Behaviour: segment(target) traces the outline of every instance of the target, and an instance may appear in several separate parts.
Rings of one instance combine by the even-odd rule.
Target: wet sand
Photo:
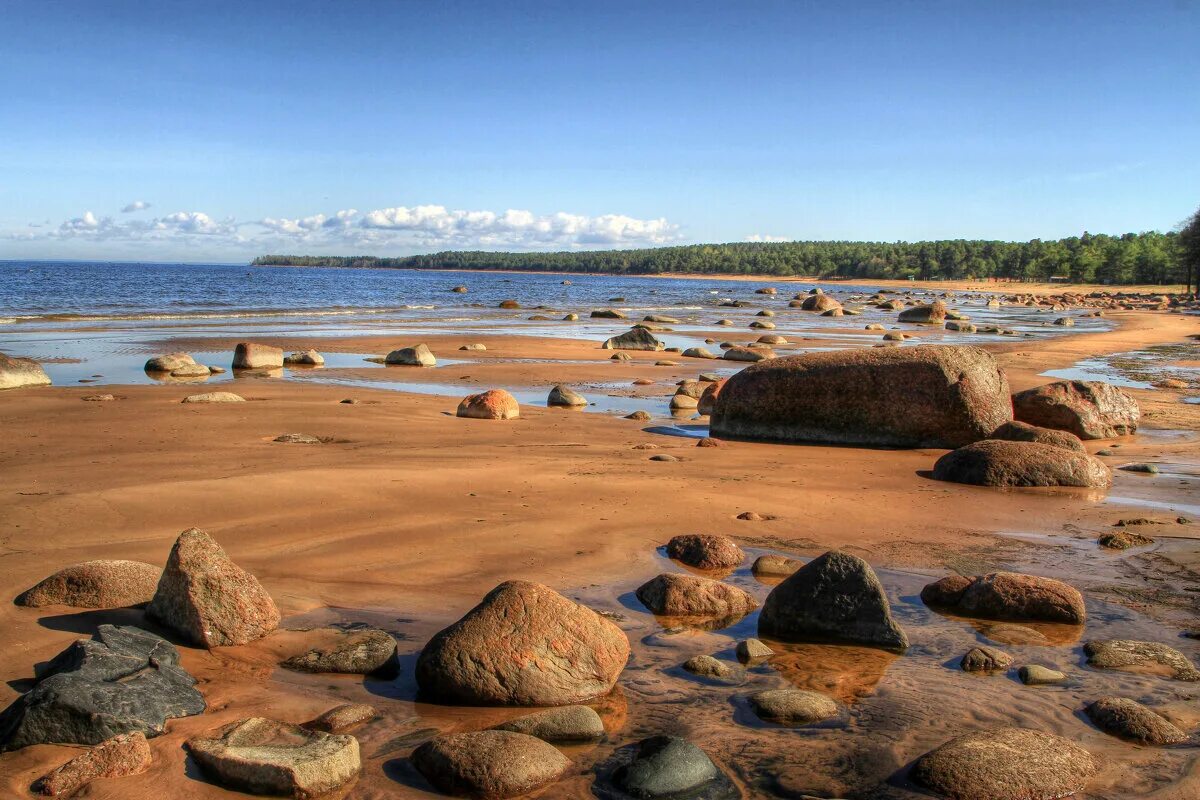
[[[483,340],[489,348],[466,364],[421,371],[420,381],[445,384],[446,396],[299,380],[241,380],[212,387],[239,392],[250,402],[234,405],[180,406],[196,386],[111,386],[116,402],[80,402],[95,387],[54,387],[0,392],[4,442],[0,450],[0,596],[11,598],[63,565],[99,557],[163,562],[178,532],[195,525],[212,533],[235,561],[258,576],[292,627],[337,621],[373,623],[398,635],[403,673],[394,682],[278,670],[263,645],[184,651],[184,666],[201,679],[210,712],[170,723],[168,734],[151,741],[156,763],[146,775],[93,783],[88,798],[236,797],[207,781],[185,760],[181,742],[233,719],[261,714],[299,723],[342,701],[371,702],[384,716],[358,730],[366,767],[350,798],[433,796],[404,759],[431,731],[472,730],[523,713],[514,709],[466,709],[418,701],[411,666],[424,641],[506,578],[537,580],[595,607],[621,614],[635,652],[613,696],[601,702],[610,741],[567,750],[579,767],[542,797],[590,797],[591,768],[619,746],[660,731],[686,735],[709,750],[752,797],[920,797],[901,777],[906,764],[952,735],[996,723],[1022,724],[1076,738],[1108,763],[1088,797],[1197,797],[1196,749],[1137,749],[1096,731],[1078,715],[1086,699],[1114,691],[1167,706],[1180,724],[1199,725],[1196,685],[1087,669],[1080,654],[1082,640],[1118,636],[1165,641],[1197,659],[1200,647],[1178,633],[1200,626],[1200,525],[1176,517],[1200,518],[1200,407],[1179,402],[1179,392],[1136,390],[1147,431],[1112,442],[1089,442],[1091,452],[1119,445],[1109,465],[1150,460],[1172,465],[1168,475],[1116,473],[1112,490],[1002,491],[934,482],[926,474],[942,450],[894,451],[731,442],[712,449],[617,416],[525,406],[517,422],[466,420],[452,416],[459,396],[491,386],[621,383],[665,406],[674,382],[729,363],[641,352],[628,364],[612,364],[596,341],[471,332],[434,336],[248,337],[293,349],[380,355],[399,345],[425,340],[439,356],[456,357],[459,344]],[[634,587],[672,566],[656,551],[671,535],[723,532],[754,551],[812,557],[836,546],[862,556],[876,568],[914,645],[903,658],[857,648],[786,646],[743,687],[708,686],[676,668],[698,652],[729,658],[735,640],[754,633],[754,616],[719,631],[670,631],[631,598]],[[915,597],[929,577],[999,568],[1063,577],[1086,592],[1091,619],[1078,638],[1051,638],[1052,646],[1003,645],[1019,659],[1065,668],[1072,680],[1066,688],[1026,688],[1012,675],[982,679],[956,670],[956,657],[987,637],[986,626],[933,613]],[[1035,340],[978,339],[999,357],[1015,390],[1048,382],[1038,374],[1095,355],[1179,342],[1200,329],[1195,316],[1117,311],[1114,330]],[[6,705],[28,686],[34,667],[104,621],[144,624],[140,610],[25,609],[2,603],[0,625],[6,636],[0,703]],[[743,704],[746,691],[788,685],[822,689],[850,705],[838,723],[795,731],[758,723]],[[69,747],[39,746],[0,756],[0,793],[19,798],[35,778],[74,753]],[[1123,553],[1100,552],[1092,542],[1118,518],[1155,516],[1157,545]],[[231,350],[235,337],[155,341],[157,349]],[[762,600],[770,589],[743,570],[730,578]],[[270,441],[291,431],[328,439],[311,447]],[[759,523],[735,519],[744,510],[775,517]],[[654,452],[680,456],[678,463],[650,462]],[[845,336],[862,334],[860,322],[846,320]],[[747,332],[713,329],[717,341]],[[630,386],[640,376],[657,381],[650,387]]]

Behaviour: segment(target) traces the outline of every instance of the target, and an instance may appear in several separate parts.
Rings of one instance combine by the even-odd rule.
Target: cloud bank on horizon
[[[231,217],[218,219],[200,211],[182,211],[146,219],[118,219],[112,216],[98,216],[90,210],[47,230],[35,224],[8,237],[21,240],[109,242],[203,243],[205,248],[240,250],[256,246],[264,251],[282,248],[325,250],[333,248],[480,249],[578,249],[647,246],[669,244],[681,240],[680,226],[664,218],[641,219],[619,214],[591,216],[561,212],[539,215],[527,210],[452,210],[440,205],[394,206],[363,212],[353,208],[299,218],[270,217],[244,222]],[[121,208],[122,215],[151,208],[150,203],[138,200]]]

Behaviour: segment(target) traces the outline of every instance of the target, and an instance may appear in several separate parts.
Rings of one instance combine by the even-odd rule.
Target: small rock
[[[684,670],[695,675],[727,684],[735,684],[745,682],[745,670],[739,666],[724,662],[709,655],[697,655],[687,660],[682,666]]]
[[[760,640],[756,638],[748,638],[738,642],[736,649],[736,655],[740,661],[747,664],[751,664],[759,662],[774,654],[774,651]]]
[[[539,711],[498,725],[494,729],[530,735],[547,742],[556,743],[572,743],[597,741],[603,738],[605,734],[603,723],[598,713],[591,707],[580,705],[571,705]]]
[[[1142,744],[1162,746],[1182,742],[1188,738],[1186,733],[1160,715],[1140,703],[1129,699],[1109,696],[1100,698],[1087,706],[1086,711],[1089,718],[1102,730],[1114,736]]]
[[[283,361],[284,365],[295,366],[323,366],[325,363],[325,359],[320,353],[313,349],[295,352],[285,357]]]
[[[468,343],[457,348],[461,351],[486,351],[487,349],[485,345],[481,343]]]
[[[745,521],[763,521],[773,519],[773,517],[763,515],[753,511],[746,511],[737,515],[737,519]]]
[[[194,358],[190,354],[181,352],[177,352],[154,357],[150,358],[144,365],[145,372],[162,372],[169,373],[181,367],[195,364]]]
[[[666,616],[715,618],[724,619],[743,616],[754,610],[759,605],[753,597],[740,588],[714,580],[694,575],[663,573],[636,589],[636,596],[653,613]]]
[[[308,444],[320,444],[323,442],[319,438],[308,434],[300,433],[287,433],[276,437],[273,441],[277,443]]]
[[[637,410],[625,416],[624,418],[639,421],[647,421],[651,419],[651,415],[647,412],[642,410]]]
[[[964,655],[960,663],[961,669],[968,672],[990,672],[1003,670],[1011,666],[1014,660],[1012,656],[999,649],[987,646],[978,646],[973,648]]]
[[[555,781],[570,768],[571,763],[558,749],[536,737],[510,731],[488,730],[439,736],[417,748],[410,758],[412,765],[439,791],[448,795],[486,798],[506,798],[526,794]]]
[[[1033,686],[1058,684],[1066,681],[1066,674],[1040,665],[1033,664],[1020,667],[1017,673],[1023,684]]]
[[[236,403],[245,402],[243,398],[236,394],[228,392],[211,392],[187,396],[181,402],[186,404],[205,403]]]
[[[110,394],[89,394],[81,397],[81,400],[91,402],[100,402],[113,401],[116,399],[114,395]]]
[[[837,703],[825,695],[815,692],[797,689],[777,689],[759,692],[750,696],[749,701],[755,712],[762,719],[781,724],[797,726],[810,724],[837,717],[839,710]]]
[[[1151,474],[1159,474],[1160,470],[1157,464],[1150,463],[1134,463],[1121,466],[1117,468],[1123,471]]]
[[[683,460],[676,456],[668,454],[657,454],[650,457],[649,461],[662,462],[678,462]]]
[[[317,633],[327,640],[305,653],[285,660],[281,666],[296,671],[315,673],[371,674],[394,664],[396,657],[396,642],[392,635],[382,630],[367,627],[347,630],[327,629]]]
[[[145,735],[139,731],[115,736],[65,763],[39,779],[32,788],[34,792],[47,796],[70,796],[93,779],[123,777],[142,773],[149,769],[152,761],[152,755]]]
[[[339,705],[324,712],[309,722],[303,723],[301,727],[306,729],[328,733],[342,733],[378,717],[378,711],[372,705],[351,703]]]
[[[746,556],[743,550],[730,538],[718,535],[688,534],[673,537],[666,546],[667,556],[699,569],[719,569],[735,567],[742,563]]]

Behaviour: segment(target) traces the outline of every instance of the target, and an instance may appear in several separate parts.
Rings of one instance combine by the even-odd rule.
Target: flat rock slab
[[[162,571],[158,566],[141,562],[122,560],[95,560],[68,566],[46,578],[16,598],[16,605],[32,607],[63,605],[79,608],[114,608],[147,604],[154,596]]]
[[[213,738],[197,737],[185,743],[189,753],[205,772],[220,784],[238,790],[261,794],[307,799],[331,793],[356,779],[362,768],[358,742],[353,736],[329,734],[265,718],[248,718],[222,728]]]
[[[370,674],[394,665],[396,657],[396,641],[388,632],[374,628],[358,628],[347,630],[327,628],[302,632],[301,637],[311,642],[312,646],[304,653],[288,658],[281,663],[283,667],[302,672],[323,673]]]
[[[727,775],[717,767],[701,748],[682,738],[670,736],[655,736],[618,752],[613,760],[616,765],[593,786],[594,793],[604,800],[625,800],[630,797],[639,800],[733,800],[742,796]]]
[[[497,725],[494,729],[525,734],[553,743],[568,743],[597,741],[603,738],[605,732],[601,717],[592,707],[580,705],[571,705],[537,712]]]
[[[1096,640],[1085,643],[1084,649],[1089,665],[1103,669],[1111,669],[1159,675],[1182,681],[1200,681],[1200,672],[1183,653],[1165,644],[1132,640]]]
[[[1083,790],[1087,782],[1098,770],[1098,764],[1090,753],[1063,737],[1027,729],[1009,727],[970,733],[953,739],[918,759],[910,776],[917,783],[951,800],[1057,800]]]
[[[245,402],[244,398],[236,394],[228,392],[209,392],[185,397],[181,402],[187,404],[226,403],[236,403]]]
[[[98,778],[113,778],[139,774],[150,768],[152,756],[146,737],[140,731],[116,736],[72,759],[39,779],[32,788],[35,793],[47,796],[70,796],[91,780]]]
[[[555,781],[570,768],[571,763],[558,749],[536,737],[511,731],[490,730],[436,737],[416,749],[411,756],[412,765],[439,791],[450,795],[483,798],[506,798],[525,794]]]
[[[164,732],[166,720],[204,712],[205,698],[195,689],[196,680],[179,666],[179,651],[168,641],[136,627],[101,625],[94,639],[76,641],[49,662],[40,673],[37,686],[17,699],[0,717],[0,749],[11,750],[34,744],[98,744],[120,734],[139,732],[151,738]]]

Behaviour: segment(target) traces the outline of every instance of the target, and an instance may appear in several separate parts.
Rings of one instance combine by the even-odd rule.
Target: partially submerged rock
[[[1109,734],[1141,744],[1162,746],[1181,742],[1187,739],[1187,734],[1162,716],[1138,702],[1125,698],[1108,696],[1101,698],[1086,706],[1086,713],[1097,727]]]
[[[768,721],[791,726],[806,725],[834,718],[839,715],[839,708],[836,702],[827,696],[816,692],[798,689],[775,689],[755,693],[748,698],[751,706],[759,717]]]
[[[308,349],[310,350],[294,352],[284,358],[284,364],[290,366],[323,366],[325,363],[325,359],[320,353],[313,349]]]
[[[494,729],[526,734],[550,743],[572,743],[598,741],[604,737],[605,731],[601,717],[592,707],[581,705],[571,705],[539,711],[498,725]]]
[[[1140,409],[1136,400],[1122,389],[1103,382],[1091,381],[1059,381],[1017,393],[1013,397],[1013,411],[1016,419],[1038,426],[1069,431],[1083,440],[1109,438],[1135,433],[1140,417]]]
[[[525,581],[510,581],[500,584],[459,621],[435,635],[423,649],[416,664],[416,678],[421,690],[447,702],[487,705],[561,705],[578,703],[610,692],[629,656],[629,642],[622,630],[599,614],[562,596],[545,586]]]
[[[759,633],[775,638],[793,641],[826,641],[843,642],[903,651],[909,645],[906,635],[892,617],[885,592],[872,568],[862,558],[838,551],[830,551],[802,567],[771,591],[764,604],[759,620]]]
[[[642,328],[635,327],[625,333],[608,339],[602,345],[602,349],[617,350],[660,351],[664,349],[665,345],[654,337],[652,333]]]
[[[456,411],[456,416],[464,418],[503,420],[516,419],[520,416],[519,405],[515,397],[505,390],[501,389],[493,389],[481,393],[468,396],[461,401]]]
[[[636,596],[653,613],[665,616],[722,620],[742,617],[756,608],[758,604],[753,597],[738,587],[700,576],[664,572],[636,589]]]
[[[752,573],[757,576],[790,576],[802,567],[805,563],[799,560],[777,555],[764,555],[757,558],[752,566]]]
[[[284,362],[282,349],[276,347],[255,343],[243,342],[236,345],[235,352],[232,365],[234,369],[249,369],[278,368],[282,367]]]
[[[990,672],[1004,670],[1013,664],[1014,660],[1012,656],[998,648],[982,645],[973,648],[964,655],[960,662],[961,670],[969,672]]]
[[[946,608],[967,616],[1005,620],[1030,620],[1074,624],[1082,624],[1087,616],[1082,596],[1075,588],[1055,579],[1009,572],[996,572],[973,577],[949,576],[926,586],[921,593],[921,598],[927,605]]]
[[[101,625],[92,640],[78,639],[47,664],[39,673],[37,685],[10,705],[0,716],[0,750],[12,750],[35,744],[98,744],[120,734],[139,732],[151,738],[164,732],[167,720],[202,713],[205,708],[204,698],[195,688],[196,680],[179,666],[179,652],[169,641],[135,627]]]
[[[775,653],[774,651],[760,640],[752,637],[738,642],[735,649],[736,654],[738,658],[742,663],[751,664],[757,663],[766,659]]]
[[[366,704],[351,703],[336,706],[324,712],[314,719],[302,724],[305,729],[332,733],[342,733],[376,718],[379,714],[374,707]]]
[[[726,662],[706,654],[701,654],[690,658],[682,664],[682,668],[689,673],[720,683],[728,685],[735,685],[745,681],[746,675],[744,668],[739,665]]]
[[[585,406],[589,403],[586,398],[572,389],[564,385],[560,384],[553,387],[548,396],[547,404],[550,406],[571,407],[580,407]]]
[[[695,568],[710,570],[736,567],[745,560],[746,554],[733,540],[726,536],[698,534],[686,534],[673,537],[668,543],[666,550],[669,557]]]
[[[153,599],[147,609],[147,615],[183,636],[189,642],[208,648],[244,644],[264,636],[278,626],[281,617],[271,597],[252,574],[234,564],[218,543],[203,531],[192,527],[179,536],[172,550]]]
[[[144,366],[145,372],[156,372],[171,373],[178,369],[183,367],[196,365],[194,357],[184,352],[176,352],[153,357],[147,360]]]
[[[396,642],[392,635],[380,629],[367,627],[346,630],[328,629],[319,632],[324,640],[303,654],[286,659],[281,665],[286,668],[302,672],[319,673],[371,674],[394,665],[396,658]]]
[[[611,775],[612,785],[623,794],[615,795],[605,787],[596,787],[601,797],[630,797],[639,800],[732,800],[741,796],[730,780],[712,761],[704,751],[687,740],[672,736],[656,736],[640,742],[633,747],[633,760],[618,767]]]
[[[1040,665],[1030,664],[1019,667],[1018,676],[1023,684],[1032,686],[1061,684],[1066,680],[1066,676],[1063,672]]]
[[[439,736],[422,745],[413,752],[410,760],[419,772],[439,791],[448,795],[481,798],[507,798],[529,793],[555,781],[567,771],[571,762],[555,747],[533,736],[509,731],[489,730]]]
[[[385,364],[392,365],[431,367],[436,365],[436,359],[434,355],[426,344],[422,343],[415,346],[403,348],[389,352],[385,358]]]
[[[934,465],[933,476],[936,480],[992,487],[1073,487],[1104,488],[1112,483],[1111,471],[1099,460],[1086,454],[1050,445],[1033,442],[988,439],[963,446],[942,456]]]
[[[0,390],[45,385],[51,385],[51,380],[41,365],[32,359],[12,357],[0,352]]]
[[[1160,675],[1183,681],[1200,681],[1200,672],[1184,654],[1168,645],[1146,641],[1110,639],[1085,642],[1084,651],[1088,658],[1088,664],[1097,668],[1122,670]]]
[[[247,718],[220,729],[215,737],[195,737],[186,742],[187,751],[206,773],[220,784],[241,791],[307,800],[331,793],[354,781],[362,770],[358,741],[353,736],[324,733],[265,718]]]
[[[160,567],[142,562],[121,560],[95,560],[68,566],[51,575],[17,597],[15,603],[20,606],[37,607],[52,605],[63,605],[81,608],[113,608],[146,604],[153,598],[162,572]]]
[[[990,353],[978,348],[962,346],[922,346],[892,350],[867,348],[807,354],[774,359],[745,369],[726,380],[713,411],[710,429],[715,436],[784,441],[803,441],[872,446],[923,447],[957,447],[982,439],[1012,417],[1007,380]]]
[[[90,781],[97,778],[118,778],[142,773],[149,769],[152,761],[152,755],[144,733],[138,732],[120,734],[73,758],[40,778],[32,788],[35,793],[47,796],[70,796]]]
[[[934,324],[939,324],[945,321],[947,316],[947,306],[941,301],[936,299],[933,303],[926,305],[919,305],[901,311],[898,317],[899,322]]]

